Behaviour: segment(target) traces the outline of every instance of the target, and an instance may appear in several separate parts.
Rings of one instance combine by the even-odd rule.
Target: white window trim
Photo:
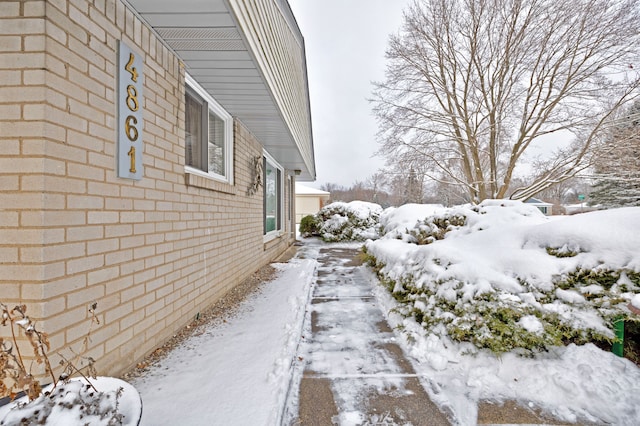
[[[282,229],[278,229],[270,231],[263,235],[263,242],[266,243],[274,239],[282,236],[286,227],[284,214],[283,210],[284,208],[284,186],[285,176],[284,169],[270,154],[263,150],[263,154],[266,159],[280,171],[281,178],[279,188],[280,193],[278,209],[278,214],[280,217],[280,221]],[[265,212],[263,208],[263,217],[262,219],[264,223],[265,217]],[[263,185],[266,185],[266,182],[263,182]]]
[[[226,176],[218,174],[214,172],[206,172],[190,166],[185,165],[185,172],[216,180],[233,185],[234,181],[233,158],[234,147],[233,134],[233,119],[231,115],[210,95],[187,73],[185,73],[185,82],[197,95],[201,97],[207,102],[209,110],[219,117],[224,123],[225,164]]]

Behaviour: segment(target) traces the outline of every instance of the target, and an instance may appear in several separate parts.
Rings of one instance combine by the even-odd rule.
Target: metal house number
[[[142,155],[143,151],[142,139],[143,115],[142,101],[143,79],[143,65],[141,56],[134,52],[123,42],[119,40],[118,83],[118,173],[118,177],[139,180],[143,177]]]

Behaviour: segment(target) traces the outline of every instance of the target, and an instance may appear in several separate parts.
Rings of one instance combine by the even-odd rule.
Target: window
[[[232,123],[232,118],[214,99],[191,78],[187,74],[186,78],[187,86],[185,92],[185,160],[187,168],[225,182],[232,183],[232,154],[233,150]]]
[[[271,157],[265,154],[264,159],[264,176],[263,180],[264,184],[264,234],[277,233],[282,230],[282,197],[283,187],[282,178],[283,174],[282,169]]]

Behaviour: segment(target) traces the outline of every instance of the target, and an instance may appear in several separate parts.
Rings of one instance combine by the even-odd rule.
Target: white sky
[[[402,22],[402,12],[410,0],[288,0],[305,39],[317,176],[317,181],[306,185],[316,187],[329,182],[351,187],[356,180],[363,181],[385,164],[382,158],[372,156],[378,147],[375,137],[377,126],[367,99],[371,97],[373,87],[371,82],[383,80],[386,61],[384,57],[389,35],[398,31]]]

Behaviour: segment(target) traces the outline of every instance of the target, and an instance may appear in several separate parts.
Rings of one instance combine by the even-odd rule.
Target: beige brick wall
[[[252,179],[252,158],[262,154],[262,146],[237,119],[234,124],[235,185],[227,185],[184,173],[184,71],[175,55],[119,0],[4,0],[0,1],[0,255],[0,299],[8,304],[25,303],[51,340],[53,352],[70,345],[78,350],[89,326],[88,304],[97,301],[100,325],[94,326],[88,354],[96,359],[99,374],[116,375],[129,368],[263,264],[273,260],[292,243],[289,204],[285,205],[286,233],[281,237],[264,244],[262,232],[262,194],[246,195]],[[144,56],[144,179],[136,181],[117,178],[115,169],[117,40],[121,39]],[[287,177],[285,200],[290,200]]]

